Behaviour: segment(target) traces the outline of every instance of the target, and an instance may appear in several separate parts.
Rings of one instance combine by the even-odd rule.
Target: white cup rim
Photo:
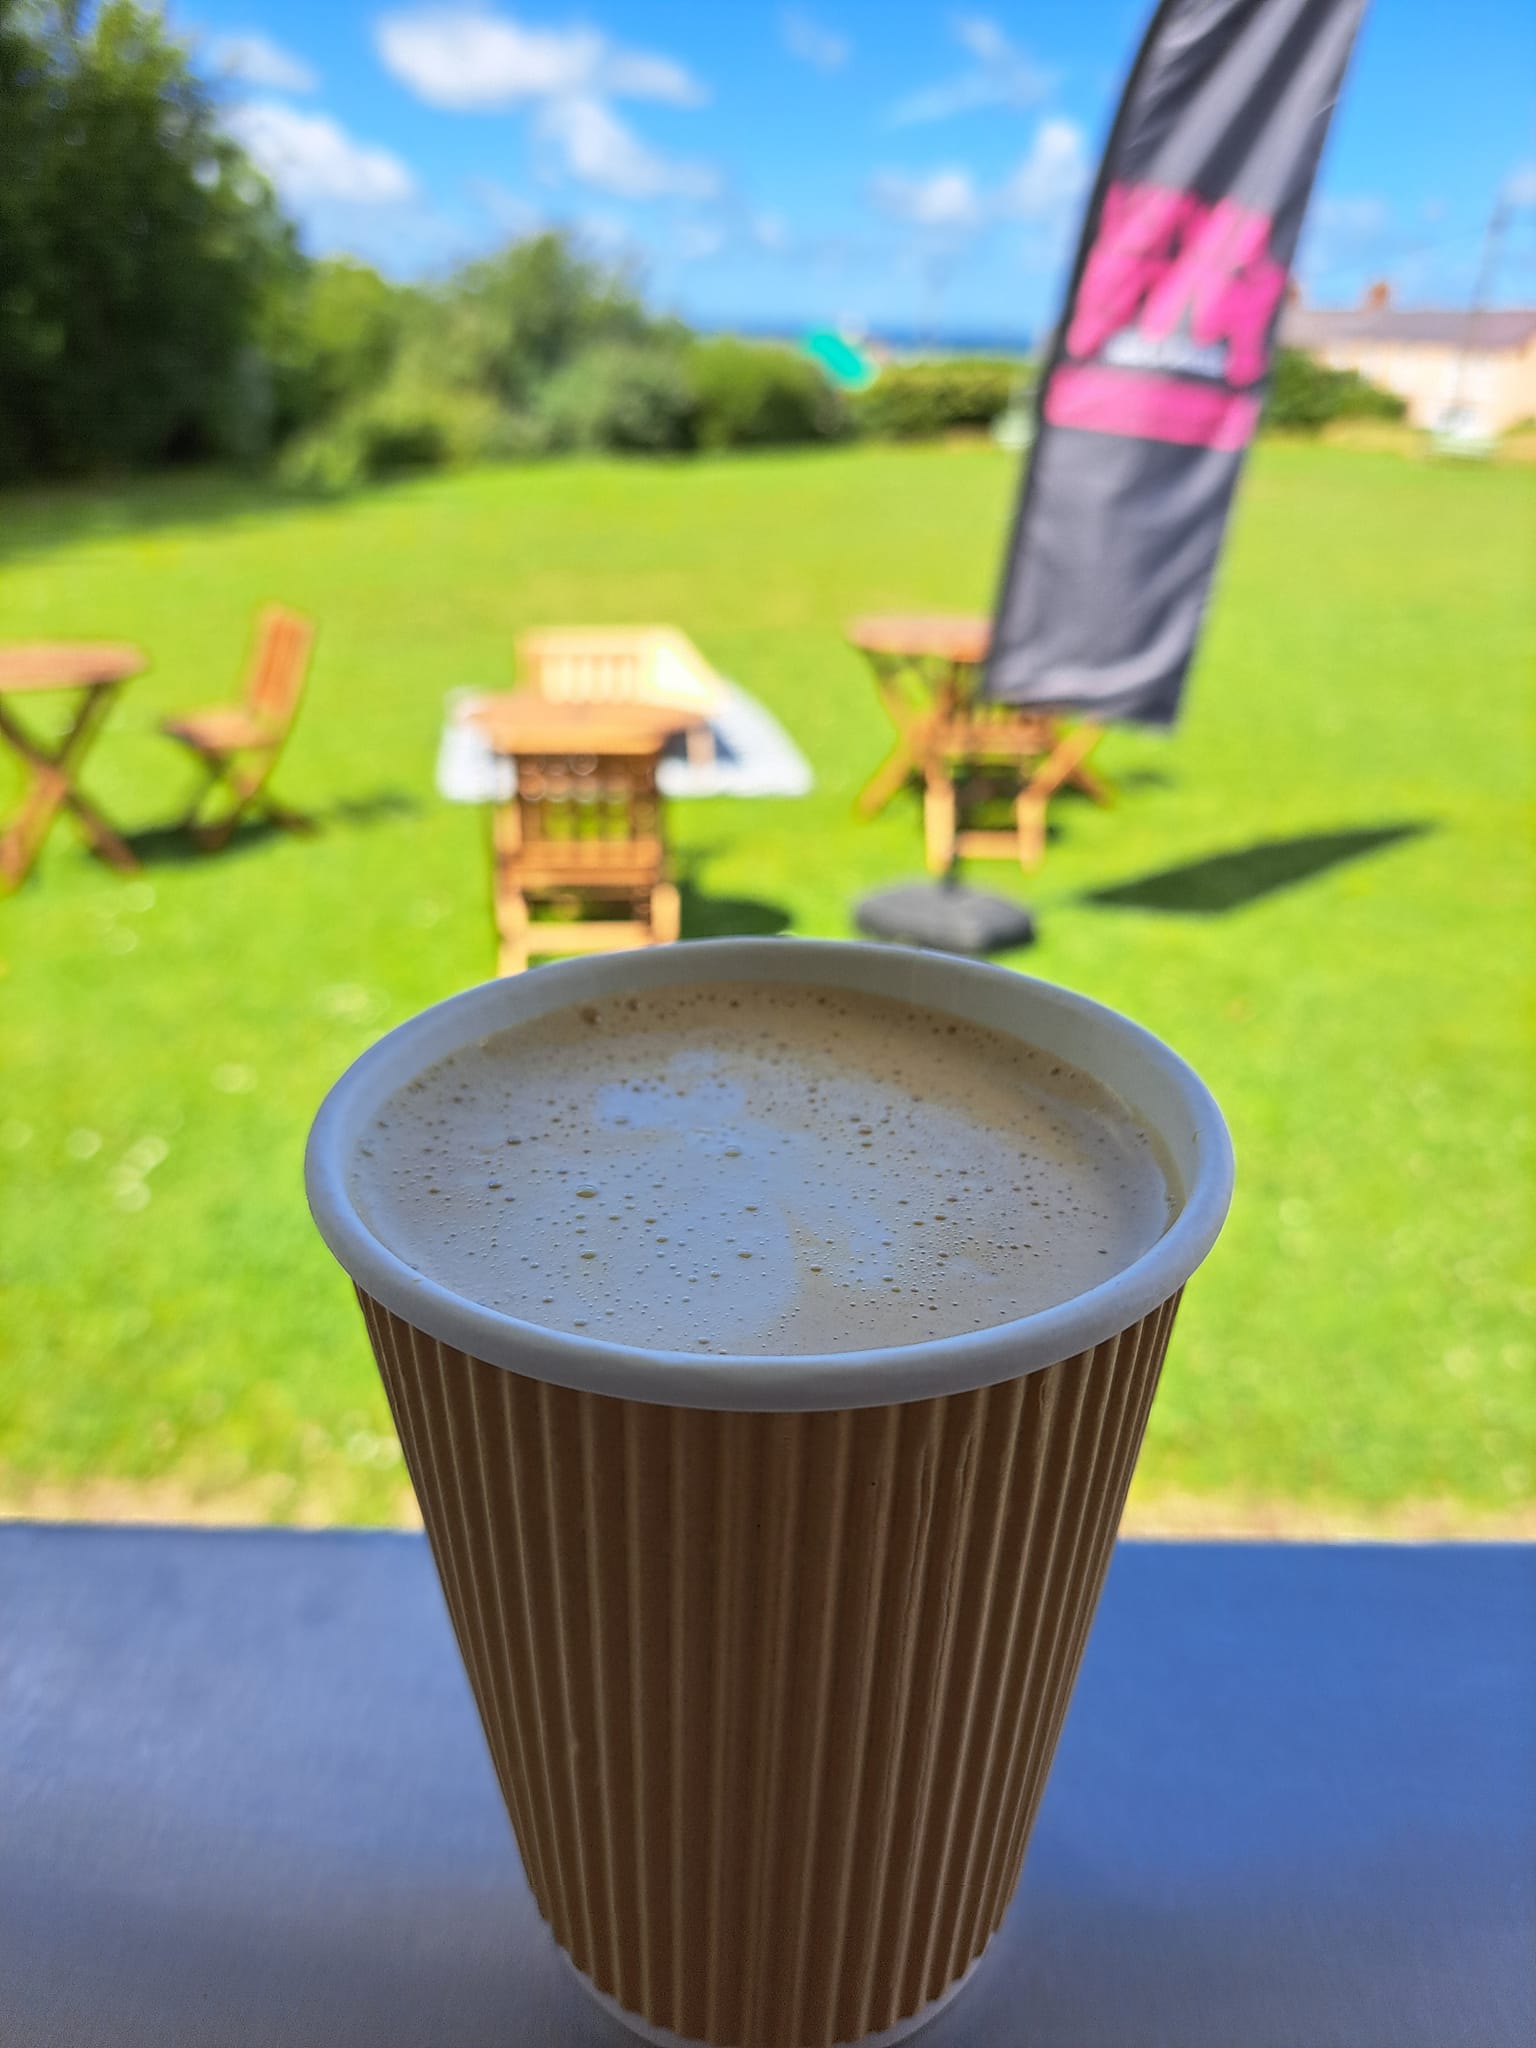
[[[314,1120],[304,1160],[308,1203],[322,1238],[358,1288],[432,1338],[489,1363],[568,1388],[674,1406],[755,1411],[810,1411],[883,1405],[968,1391],[1012,1379],[1091,1349],[1134,1324],[1182,1287],[1216,1240],[1230,1203],[1234,1171],[1231,1143],[1220,1110],[1199,1075],[1149,1031],[1086,997],[990,964],[898,947],[794,937],[702,941],[568,961],[473,987],[412,1017],[369,1047],[333,1085]],[[348,1165],[366,1122],[403,1082],[467,1043],[548,1010],[655,986],[730,980],[811,983],[883,994],[991,1025],[1070,1059],[1110,1087],[1156,1133],[1183,1179],[1182,1200],[1171,1226],[1142,1256],[1088,1291],[1034,1314],[980,1330],[898,1346],[815,1354],[733,1355],[652,1349],[552,1330],[475,1302],[417,1272],[378,1238],[360,1215],[348,1186]]]

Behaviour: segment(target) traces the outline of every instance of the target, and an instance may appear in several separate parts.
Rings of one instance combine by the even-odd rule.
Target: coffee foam
[[[360,1142],[351,1166],[352,1195],[369,1227],[404,1262],[468,1299],[546,1327],[619,1343],[704,1354],[801,1355],[901,1345],[1002,1324],[1079,1295],[1134,1261],[1165,1231],[1174,1211],[1171,1183],[1151,1136],[1111,1093],[1070,1064],[993,1031],[888,998],[794,985],[739,983],[666,988],[564,1009],[483,1039],[426,1070],[392,1096]]]

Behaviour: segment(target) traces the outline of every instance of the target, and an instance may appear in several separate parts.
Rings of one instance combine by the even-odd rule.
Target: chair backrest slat
[[[278,735],[286,730],[294,717],[304,685],[314,629],[308,619],[281,606],[270,605],[261,612],[246,690],[247,708],[255,719]]]
[[[721,701],[721,684],[692,643],[672,627],[550,628],[526,634],[518,642],[518,673],[523,684],[553,702],[659,703],[713,715]]]
[[[628,650],[597,646],[588,648],[572,645],[533,651],[526,661],[534,688],[553,702],[636,702],[642,697],[647,650],[638,647]]]
[[[606,866],[619,881],[633,881],[637,856],[653,853],[660,858],[661,820],[656,781],[657,755],[519,752],[515,755],[519,836],[523,861],[544,868],[553,860],[570,867],[595,886],[602,883]]]

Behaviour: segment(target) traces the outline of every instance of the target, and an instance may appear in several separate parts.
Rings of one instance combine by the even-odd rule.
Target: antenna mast
[[[1506,196],[1502,192],[1496,201],[1490,218],[1466,320],[1448,412],[1453,417],[1459,412],[1469,358],[1474,348],[1478,321],[1492,293],[1510,210]]]

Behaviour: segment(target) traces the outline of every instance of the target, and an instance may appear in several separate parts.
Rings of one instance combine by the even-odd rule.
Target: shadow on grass
[[[254,852],[276,839],[306,836],[265,817],[255,815],[242,823],[225,846],[209,851],[198,846],[180,823],[153,826],[122,835],[139,861],[146,866],[193,865]],[[305,813],[318,836],[333,828],[358,829],[416,814],[423,808],[419,799],[405,791],[385,790],[363,797],[342,799],[319,811]]]
[[[247,518],[268,518],[284,512],[311,512],[331,502],[298,496],[269,480],[225,471],[190,469],[143,478],[114,478],[7,488],[0,496],[0,559],[79,544],[151,536],[162,529],[205,526]]]
[[[1158,766],[1144,765],[1127,769],[1113,777],[1113,787],[1118,791],[1130,791],[1142,789],[1164,789],[1174,787],[1177,779],[1169,770]]]
[[[1206,916],[1229,912],[1265,896],[1303,883],[1342,863],[1369,855],[1436,829],[1429,821],[1411,821],[1388,825],[1355,828],[1262,841],[1088,893],[1083,900],[1094,904]]]
[[[790,912],[781,905],[755,898],[719,896],[701,890],[690,876],[684,875],[678,882],[681,905],[681,936],[685,939],[774,935],[784,932],[790,924]]]

